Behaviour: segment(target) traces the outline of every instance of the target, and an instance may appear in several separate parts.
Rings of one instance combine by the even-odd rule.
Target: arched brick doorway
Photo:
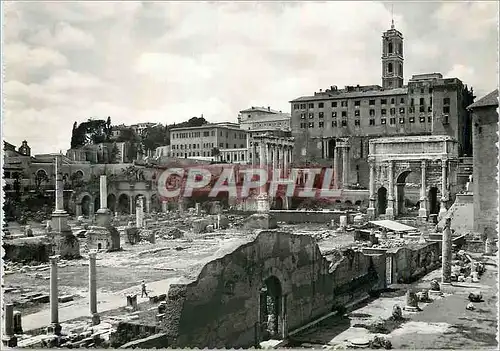
[[[379,215],[385,214],[387,207],[387,189],[384,187],[380,187],[377,192],[377,202],[378,206],[377,210]]]
[[[260,290],[259,301],[259,321],[258,325],[260,338],[259,336],[257,343],[271,339],[276,340],[281,340],[285,338],[287,333],[286,316],[286,299],[283,293],[282,285],[279,279],[273,275],[265,280]]]

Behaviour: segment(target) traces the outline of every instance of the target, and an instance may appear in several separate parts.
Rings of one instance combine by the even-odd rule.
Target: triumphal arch
[[[457,141],[448,136],[413,136],[382,138],[370,140],[369,145],[370,183],[370,205],[368,209],[368,214],[372,219],[384,214],[386,219],[392,219],[396,216],[405,215],[405,185],[411,180],[418,185],[420,190],[419,217],[426,218],[431,214],[438,214],[440,218],[447,210],[450,200],[454,199],[457,189],[458,144]]]

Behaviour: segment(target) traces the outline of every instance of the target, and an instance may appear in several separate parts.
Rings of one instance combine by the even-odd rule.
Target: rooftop
[[[385,96],[402,95],[406,95],[408,91],[407,87],[383,90],[382,88],[378,89],[365,90],[361,90],[364,87],[353,87],[360,90],[358,91],[349,91],[349,89],[335,90],[326,90],[325,92],[321,92],[321,91],[313,96],[303,96],[296,99],[289,101],[292,102],[310,101],[319,100],[332,100],[344,98],[366,97],[377,96]],[[369,86],[372,87],[378,87],[376,86]]]
[[[203,129],[212,128],[217,128],[236,129],[243,132],[245,131],[243,129],[242,131],[237,123],[229,122],[221,122],[219,123],[211,123],[205,124],[201,126],[191,127],[178,127],[170,128],[170,131],[189,130]]]
[[[274,110],[269,107],[262,107],[256,106],[258,107],[253,106],[252,107],[241,111],[240,112],[240,113],[257,112],[255,111],[261,112],[275,114],[281,113],[281,111]]]
[[[256,122],[278,121],[283,120],[290,119],[291,117],[292,116],[288,113],[280,113],[276,114],[272,114],[260,117],[257,119],[248,119],[244,121],[241,122],[241,124],[250,124]]]
[[[499,106],[498,98],[499,94],[498,89],[496,89],[482,98],[467,107],[467,109],[471,109],[485,107],[495,106]]]

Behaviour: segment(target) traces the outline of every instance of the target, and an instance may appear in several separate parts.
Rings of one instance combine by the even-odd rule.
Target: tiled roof
[[[405,95],[408,91],[408,87],[399,88],[383,90],[379,90],[351,92],[324,93],[313,96],[305,96],[289,101],[292,102],[308,101],[323,100],[330,100],[351,98],[360,97],[382,96]]]
[[[467,107],[467,109],[472,109],[482,107],[495,106],[499,106],[498,98],[499,94],[498,89],[497,89],[482,98]]]

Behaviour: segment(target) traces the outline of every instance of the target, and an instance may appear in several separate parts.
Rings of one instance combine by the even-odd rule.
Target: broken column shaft
[[[59,326],[58,311],[58,271],[57,273],[58,268],[57,264],[59,259],[58,255],[54,256],[50,256],[50,260],[50,308],[51,324],[55,332]]]
[[[107,209],[107,179],[106,175],[101,175],[100,178],[100,209]]]
[[[98,324],[99,317],[97,313],[97,303],[96,268],[96,251],[89,252],[89,301],[90,313],[92,317],[93,324]]]
[[[445,226],[442,237],[442,284],[451,284],[451,271],[452,249],[452,236],[450,226],[451,228],[451,219],[447,217]]]
[[[4,307],[4,335],[8,337],[13,336],[14,334],[13,321],[14,305],[12,304],[5,304]]]

